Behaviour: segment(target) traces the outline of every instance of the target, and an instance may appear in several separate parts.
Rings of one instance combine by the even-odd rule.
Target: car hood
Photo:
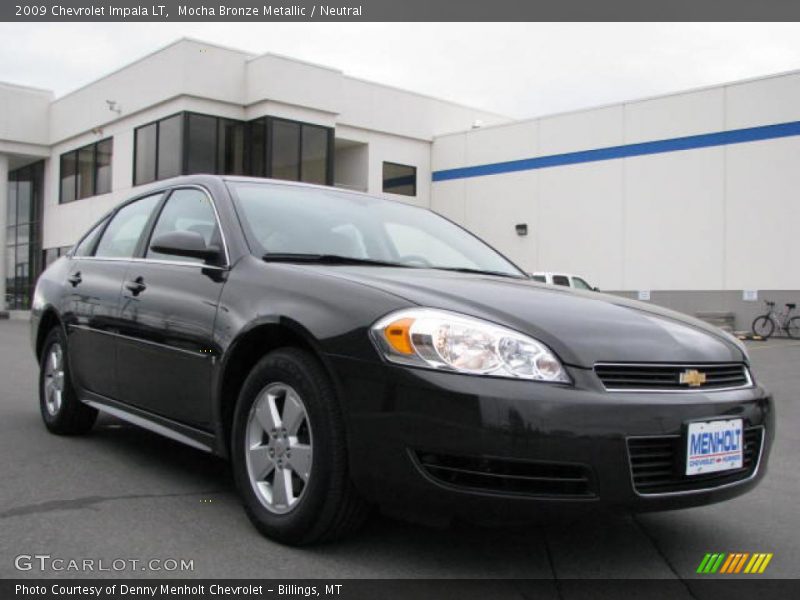
[[[309,266],[302,267],[388,292],[417,305],[453,311],[485,319],[533,336],[551,347],[566,364],[588,368],[599,362],[655,362],[688,363],[743,362],[746,357],[737,341],[720,330],[701,321],[673,311],[612,295],[559,288],[521,279],[427,269],[348,266]]]

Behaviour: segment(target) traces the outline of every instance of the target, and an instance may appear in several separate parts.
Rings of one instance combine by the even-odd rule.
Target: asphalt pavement
[[[101,418],[90,436],[60,437],[49,434],[40,421],[36,391],[37,366],[29,346],[27,322],[0,320],[0,559],[0,577],[96,577],[305,578],[548,578],[563,582],[553,589],[564,596],[571,578],[666,578],[671,597],[692,597],[692,577],[706,552],[770,552],[775,554],[763,577],[800,577],[800,476],[797,471],[800,453],[800,343],[778,339],[749,345],[757,377],[775,393],[778,431],[767,477],[753,492],[722,504],[665,513],[552,521],[534,526],[496,529],[460,524],[444,529],[432,529],[374,515],[360,533],[346,541],[305,549],[287,548],[264,538],[251,526],[239,504],[226,462],[108,417]],[[16,556],[40,554],[67,559],[102,559],[107,566],[114,560],[192,560],[192,571],[142,571],[141,562],[120,571],[103,572],[18,570]]]

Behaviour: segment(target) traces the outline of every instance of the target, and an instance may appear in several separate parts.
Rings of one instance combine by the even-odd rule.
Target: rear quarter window
[[[569,277],[562,275],[553,275],[553,284],[563,286],[570,287]]]

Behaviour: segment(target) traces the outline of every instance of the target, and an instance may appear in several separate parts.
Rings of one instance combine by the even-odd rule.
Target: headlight
[[[436,309],[408,309],[392,313],[376,322],[370,330],[371,336],[379,350],[387,360],[396,363],[462,373],[526,379],[539,381],[569,383],[570,379],[556,356],[542,343],[518,332],[475,318]]]

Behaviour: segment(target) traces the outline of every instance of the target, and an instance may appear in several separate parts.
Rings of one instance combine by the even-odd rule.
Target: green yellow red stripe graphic
[[[758,553],[736,552],[734,553],[707,553],[702,560],[697,568],[696,572],[700,574],[762,574],[766,569],[773,556],[773,553]]]

